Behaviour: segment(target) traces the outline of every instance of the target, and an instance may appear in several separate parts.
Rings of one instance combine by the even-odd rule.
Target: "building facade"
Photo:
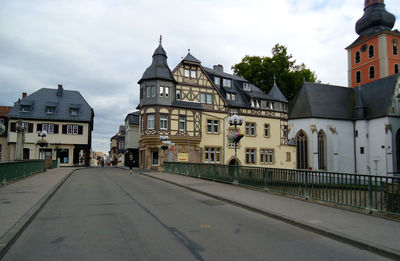
[[[365,0],[364,16],[357,22],[356,30],[360,37],[351,45],[347,48],[349,55],[349,88],[345,87],[314,83],[304,83],[301,89],[290,104],[289,125],[289,137],[295,141],[297,145],[296,153],[298,169],[326,170],[326,171],[380,175],[391,175],[400,173],[400,109],[399,105],[400,89],[400,79],[396,65],[399,61],[397,51],[397,40],[400,34],[397,30],[391,31],[395,21],[394,16],[387,12],[383,0]],[[363,77],[369,73],[371,77]]]
[[[78,91],[64,90],[61,84],[57,89],[51,89],[43,88],[17,101],[8,115],[9,122],[8,135],[8,140],[10,160],[16,160],[17,122],[21,120],[25,130],[25,140],[23,150],[23,159],[42,159],[49,158],[60,161],[60,166],[90,165],[90,153],[93,125],[94,111]],[[45,133],[47,136],[39,136],[39,133]]]
[[[139,167],[139,122],[140,112],[136,111],[128,114],[125,119],[125,165],[127,166],[129,159],[130,155],[133,155],[133,166],[135,167]]]
[[[125,164],[125,158],[124,154],[125,150],[125,128],[122,124],[121,126],[120,124],[118,133],[115,134],[110,140],[110,152],[109,152],[111,160],[111,164],[114,166],[124,166]]]
[[[7,131],[8,125],[8,120],[7,116],[10,111],[11,111],[12,107],[10,106],[0,106],[0,124],[2,124],[3,125],[5,129],[4,133],[0,135],[0,162],[5,162],[9,161],[9,153],[7,137],[8,135]]]
[[[211,68],[203,67],[198,59],[188,53],[184,59],[171,71],[167,63],[167,55],[160,42],[160,46],[154,51],[152,64],[148,67],[139,81],[140,89],[140,103],[138,107],[140,114],[139,124],[140,132],[140,167],[150,169],[161,169],[165,160],[222,164],[234,164],[252,166],[269,166],[283,168],[295,168],[295,147],[288,144],[287,133],[288,111],[288,102],[275,84],[270,93],[266,94],[245,79],[224,72],[222,66],[218,65]],[[237,148],[237,161],[235,157],[235,145],[228,141],[227,134],[235,129],[228,123],[231,115],[239,115],[244,117],[244,123],[237,128],[244,136]],[[162,146],[161,138],[168,139],[168,146]]]

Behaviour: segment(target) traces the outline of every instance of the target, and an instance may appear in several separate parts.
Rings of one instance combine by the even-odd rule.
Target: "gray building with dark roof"
[[[29,95],[24,94],[23,97],[16,102],[8,115],[9,121],[9,128],[10,160],[15,159],[16,127],[17,121],[21,120],[26,128],[25,135],[24,158],[29,159],[49,158],[60,160],[61,166],[84,165],[89,165],[91,144],[93,127],[94,111],[78,91],[64,90],[63,86],[59,84],[57,89],[43,88]],[[37,133],[45,133],[45,137],[39,137]]]

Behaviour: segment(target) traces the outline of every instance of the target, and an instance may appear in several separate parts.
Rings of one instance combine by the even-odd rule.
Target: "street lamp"
[[[229,117],[229,122],[230,126],[234,126],[235,130],[228,135],[228,138],[230,142],[234,142],[235,156],[235,165],[238,165],[237,154],[237,143],[239,143],[240,139],[243,138],[243,134],[240,134],[240,133],[237,129],[238,124],[240,126],[243,124],[244,120],[243,116],[233,115]]]
[[[169,160],[167,161],[172,162],[172,160],[171,147],[175,145],[175,143],[173,143],[169,140],[167,139],[170,137],[166,136],[160,136],[160,139],[162,143],[161,149],[164,151],[167,149],[169,150]]]
[[[40,152],[42,153],[40,153],[43,158],[45,158],[43,154],[43,147],[47,146],[47,144],[48,144],[46,140],[44,140],[44,136],[45,137],[47,136],[47,132],[45,131],[38,131],[38,136],[41,137],[41,140],[38,141],[38,143],[40,147]]]

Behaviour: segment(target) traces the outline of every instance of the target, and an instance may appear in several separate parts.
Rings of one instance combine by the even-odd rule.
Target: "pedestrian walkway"
[[[252,210],[257,212],[283,221],[318,233],[352,245],[372,251],[376,253],[400,260],[400,243],[399,239],[400,231],[400,222],[375,216],[327,206],[306,201],[254,190],[232,185],[180,175],[159,172],[143,171],[136,170],[135,172],[155,178],[199,192]]]
[[[45,172],[33,175],[9,184],[0,187],[0,259],[7,246],[24,227],[28,224],[30,220],[56,190],[75,169],[73,168],[57,168],[48,170]]]

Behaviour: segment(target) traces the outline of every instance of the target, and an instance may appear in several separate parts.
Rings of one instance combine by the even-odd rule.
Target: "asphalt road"
[[[128,170],[109,168],[91,168],[75,172],[56,193],[10,249],[2,260],[162,260],[347,260],[386,260],[382,257],[324,237],[244,209],[138,174],[130,175]]]

